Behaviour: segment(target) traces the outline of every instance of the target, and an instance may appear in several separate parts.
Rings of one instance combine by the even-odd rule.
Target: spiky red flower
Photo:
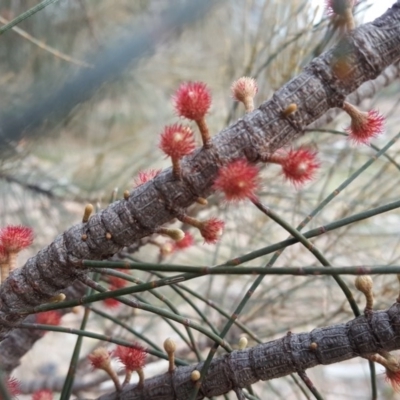
[[[206,243],[212,244],[218,242],[223,232],[224,227],[225,225],[224,221],[214,217],[213,217],[206,221],[203,221],[200,228],[200,232]]]
[[[103,302],[106,307],[112,309],[119,307],[121,303],[115,298],[106,298],[108,299],[104,299]]]
[[[185,83],[182,83],[176,92],[173,97],[174,106],[178,115],[194,121],[198,121],[204,118],[210,107],[211,103],[211,94],[206,84],[199,82],[189,82]]]
[[[139,171],[138,175],[134,180],[134,187],[138,187],[149,181],[157,176],[161,171],[161,169],[148,169],[150,170],[143,171]]]
[[[53,393],[51,390],[47,389],[43,389],[37,391],[32,394],[32,400],[53,400]]]
[[[190,154],[196,148],[193,131],[188,127],[178,124],[173,124],[175,125],[166,126],[161,136],[159,146],[162,151],[167,155],[174,159],[179,159],[186,155]]]
[[[343,16],[348,8],[353,9],[353,8],[357,2],[357,0],[326,0],[326,11],[328,15],[333,14],[339,15]]]
[[[108,299],[104,299],[103,302],[105,305],[107,307],[111,309],[119,307],[121,303],[120,302],[120,301],[115,298],[106,298]],[[117,287],[112,284],[109,286],[109,290],[112,291],[118,289],[118,287]]]
[[[14,253],[18,252],[27,247],[31,245],[33,241],[33,232],[32,228],[19,225],[20,226],[14,226],[10,225],[0,230],[0,242],[5,249],[10,253]]]
[[[111,352],[110,352],[106,349],[104,347],[100,347],[100,348],[95,349],[92,353],[88,355],[88,358],[93,368],[98,369],[105,369],[109,368],[110,364],[110,356]]]
[[[231,87],[232,97],[236,100],[241,102],[245,102],[248,97],[254,98],[258,91],[257,83],[256,83],[255,79],[248,77],[242,77],[235,81],[234,81]]]
[[[194,238],[190,232],[185,232],[185,234],[184,238],[178,241],[168,241],[163,244],[160,248],[160,251],[162,256],[167,256],[173,253],[173,252],[183,250],[187,248],[192,246],[194,243]]]
[[[147,353],[144,347],[137,343],[133,343],[132,347],[118,346],[114,352],[114,356],[119,359],[120,362],[124,365],[127,370],[132,371],[136,371],[143,368],[145,364],[145,361]]]
[[[316,152],[306,148],[302,147],[296,149],[292,149],[288,151],[282,160],[281,164],[283,171],[284,176],[289,180],[296,186],[300,186],[314,178],[316,171],[320,166],[320,162],[316,159]]]
[[[109,290],[114,290],[122,288],[126,286],[127,285],[127,281],[123,278],[115,276],[111,276],[111,274],[108,279],[109,279],[110,285],[112,289]]]
[[[179,241],[174,241],[173,244],[173,251],[180,250],[190,247],[194,244],[194,238],[190,232],[185,232],[185,234],[184,238]]]
[[[351,125],[345,131],[349,134],[349,139],[358,144],[368,144],[371,139],[383,133],[385,119],[377,110],[372,110],[368,112],[360,112],[356,115],[352,115]]]
[[[392,387],[394,391],[399,392],[400,392],[400,370],[396,372],[393,371],[387,368],[386,367],[385,372],[386,376],[385,379]]]
[[[17,379],[13,377],[9,377],[7,380],[6,385],[7,383],[7,389],[9,393],[12,397],[14,397],[21,393],[20,388],[20,383]]]
[[[51,310],[49,311],[43,312],[36,314],[36,323],[41,324],[57,326],[60,325],[62,315],[58,311],[54,310]]]
[[[222,191],[228,201],[239,201],[248,198],[253,198],[258,187],[259,182],[258,175],[259,171],[257,167],[248,163],[248,161],[244,159],[239,159],[228,164],[220,168],[213,187],[218,190]]]

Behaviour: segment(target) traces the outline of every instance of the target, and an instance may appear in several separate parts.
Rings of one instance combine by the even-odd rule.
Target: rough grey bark
[[[206,377],[202,384],[197,400],[227,393],[236,387],[243,388],[260,380],[268,380],[277,378],[296,372],[300,372],[321,364],[326,365],[339,362],[360,356],[365,357],[376,353],[381,350],[391,351],[400,348],[400,304],[396,303],[387,310],[374,312],[366,316],[362,315],[346,323],[315,329],[310,332],[297,334],[289,332],[284,337],[244,350],[234,351],[213,360]],[[143,387],[132,385],[127,386],[121,393],[114,393],[102,396],[98,400],[188,400],[194,385],[189,376],[194,369],[201,371],[202,363],[195,365],[177,368],[172,374],[168,372],[145,381]]]
[[[307,126],[319,118],[331,108],[341,106],[345,97],[363,83],[375,78],[388,66],[400,58],[400,0],[390,10],[372,23],[360,27],[334,49],[322,55],[307,66],[302,74],[292,80],[275,93],[272,99],[262,104],[257,110],[241,119],[214,137],[211,149],[198,149],[193,155],[186,157],[182,164],[183,181],[175,180],[170,169],[165,170],[156,178],[132,192],[128,200],[117,201],[91,218],[88,223],[76,225],[56,238],[54,242],[30,259],[24,267],[13,272],[0,288],[0,338],[4,339],[9,331],[9,325],[1,322],[18,323],[24,318],[16,312],[46,302],[53,296],[73,284],[78,275],[88,273],[79,267],[81,259],[104,259],[137,240],[155,232],[158,227],[179,215],[199,197],[207,197],[212,191],[212,185],[219,167],[236,158],[245,157],[252,162],[257,162],[299,136]],[[352,76],[344,82],[337,79],[332,72],[331,65],[342,51],[347,50],[347,56],[352,66]],[[281,112],[289,103],[296,103],[299,111],[287,118],[281,118]],[[106,239],[106,233],[111,233],[111,240]],[[82,241],[82,233],[88,237],[86,241]]]
[[[35,343],[43,337],[44,331],[16,328],[9,333],[0,344],[0,357],[1,367],[4,372],[10,373],[14,369],[19,366],[21,358],[32,348]],[[67,300],[79,298],[84,296],[87,287],[78,280],[74,284],[63,291]],[[35,323],[36,319],[35,315],[30,315],[23,321],[29,323]],[[63,315],[72,311],[68,308],[58,310],[62,316]]]
[[[389,85],[400,76],[400,63],[396,61],[396,63],[388,67],[375,79],[364,83],[355,91],[348,96],[347,96],[346,100],[352,104],[357,105],[361,104],[363,100],[370,99],[374,97],[380,90]],[[335,119],[335,117],[343,110],[336,108],[330,110],[307,127],[307,130],[316,129],[326,125]]]

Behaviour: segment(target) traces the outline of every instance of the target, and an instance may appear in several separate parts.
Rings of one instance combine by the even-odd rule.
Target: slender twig
[[[11,21],[7,23],[7,24],[0,28],[0,35],[1,35],[22,21],[28,18],[49,5],[59,0],[45,0],[40,3],[23,13],[18,16]]]
[[[78,60],[67,55],[50,46],[47,45],[43,42],[35,38],[22,29],[17,27],[13,27],[12,30],[24,38],[36,45],[40,48],[52,54],[56,57],[63,60],[71,63],[81,67],[89,68],[93,68],[93,66],[85,62]],[[0,22],[4,24],[10,23],[4,17],[0,16]]]

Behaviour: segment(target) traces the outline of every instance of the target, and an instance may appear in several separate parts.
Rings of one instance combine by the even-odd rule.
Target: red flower
[[[33,241],[33,232],[30,227],[20,226],[10,226],[0,229],[0,242],[5,249],[10,253],[14,253],[18,252],[27,247],[31,245]]]
[[[13,377],[9,377],[6,382],[7,388],[8,391],[12,398],[13,397],[14,397],[21,393],[20,388],[20,383],[17,379]],[[0,400],[3,398],[0,395]]]
[[[179,241],[174,241],[172,245],[173,245],[173,249],[174,251],[178,250],[182,250],[186,248],[191,247],[194,243],[194,238],[190,232],[185,232],[185,234],[184,238]]]
[[[208,220],[201,223],[200,232],[206,243],[212,244],[218,242],[223,232],[224,226],[225,225],[224,221],[220,220],[217,218],[213,217]]]
[[[92,366],[97,369],[108,369],[110,365],[110,352],[106,349],[104,347],[100,347],[100,348],[95,349],[92,353],[88,355],[88,358]]]
[[[138,187],[142,185],[152,179],[156,177],[161,171],[161,169],[156,169],[158,170],[152,169],[150,169],[146,171],[139,171],[138,175],[134,180],[134,187]]]
[[[174,159],[179,159],[186,155],[190,154],[196,147],[192,130],[188,127],[185,127],[179,124],[175,124],[166,127],[161,135],[159,147],[164,153]]]
[[[353,141],[354,143],[359,144],[363,143],[368,144],[372,138],[376,137],[383,132],[384,128],[384,123],[385,119],[377,110],[372,110],[368,112],[363,112],[359,111],[356,115],[351,115],[352,119],[351,124],[346,130],[349,135],[349,139]]]
[[[312,180],[314,178],[316,170],[320,167],[320,164],[316,157],[316,152],[310,150],[302,147],[298,149],[293,149],[289,150],[280,163],[283,169],[283,173],[287,179],[291,181],[295,186],[300,186],[308,181]]]
[[[391,369],[386,368],[386,376],[385,380],[391,385],[394,391],[399,392],[400,392],[400,370],[396,372],[389,370]]]
[[[228,201],[239,201],[247,198],[251,198],[255,196],[254,192],[258,186],[258,175],[259,171],[257,167],[248,163],[247,160],[241,159],[232,162],[220,168],[216,179],[214,183],[214,188],[222,191]]]
[[[108,299],[104,299],[103,301],[106,307],[111,309],[119,307],[120,303],[117,299],[113,298],[106,298]]]
[[[211,103],[211,94],[205,83],[199,82],[188,82],[186,83],[182,83],[173,97],[174,106],[178,115],[194,121],[198,121],[202,119],[209,110]]]
[[[121,303],[115,298],[111,298],[113,297],[105,299],[104,298],[103,303],[104,303],[106,307],[111,309],[119,307],[119,306]],[[109,290],[114,290],[118,288],[114,287],[113,287],[112,284],[109,288]]]
[[[357,1],[355,0],[326,0],[326,9],[328,14],[334,14],[343,16],[348,8],[353,9]]]
[[[53,400],[53,393],[51,390],[47,389],[44,389],[37,391],[32,394],[32,400]]]
[[[125,366],[126,370],[132,371],[136,371],[142,369],[145,364],[146,355],[147,355],[146,351],[140,344],[135,343],[131,346],[133,347],[118,346],[114,352],[114,356],[119,359],[120,362]]]
[[[244,103],[248,97],[254,98],[258,91],[257,83],[253,78],[247,77],[242,77],[232,83],[231,89],[232,93],[232,97],[236,100]]]
[[[60,324],[61,320],[61,315],[58,311],[52,310],[44,312],[43,312],[36,314],[36,323],[41,324],[57,326]]]
[[[127,285],[127,281],[123,278],[115,276],[111,276],[111,274],[108,278],[111,286],[111,290],[114,290],[122,288],[126,286]]]

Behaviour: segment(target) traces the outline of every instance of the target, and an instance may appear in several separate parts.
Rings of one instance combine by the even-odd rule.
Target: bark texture
[[[284,337],[244,350],[236,351],[213,360],[206,377],[202,384],[197,399],[221,395],[227,393],[235,388],[243,388],[260,380],[268,380],[277,378],[296,372],[300,372],[321,364],[326,365],[343,361],[359,356],[364,357],[374,354],[381,350],[391,351],[400,348],[400,304],[396,303],[386,311],[378,311],[355,318],[349,322],[316,329],[306,333],[295,334],[290,332]],[[122,392],[101,396],[98,400],[187,400],[193,388],[193,382],[190,378],[191,373],[194,369],[201,371],[202,363],[195,365],[177,368],[172,374],[168,372],[145,381],[143,387],[132,385],[125,388]]]
[[[184,213],[185,209],[199,197],[207,197],[212,191],[212,185],[219,167],[234,159],[245,157],[253,163],[261,160],[300,135],[306,127],[319,118],[331,108],[341,106],[346,96],[354,91],[364,83],[379,76],[384,69],[400,59],[400,0],[398,0],[390,10],[372,23],[361,26],[340,42],[335,48],[319,57],[309,64],[302,73],[277,91],[270,100],[214,137],[211,149],[200,149],[182,161],[182,181],[175,180],[170,169],[165,170],[153,180],[133,191],[128,200],[117,201],[95,215],[86,223],[76,225],[57,237],[51,244],[29,260],[24,267],[13,272],[0,288],[0,339],[4,339],[10,330],[9,325],[1,322],[18,323],[24,318],[17,311],[45,303],[56,294],[73,284],[78,276],[88,272],[79,267],[81,259],[105,259],[139,239],[154,233],[161,225]],[[344,57],[352,69],[345,80],[338,79],[332,71],[332,65]],[[282,118],[281,113],[289,103],[296,103],[299,111],[286,118]],[[83,233],[88,239],[82,239]]]
[[[364,83],[355,91],[346,97],[346,101],[350,102],[351,104],[358,105],[364,100],[373,98],[379,91],[388,86],[400,76],[400,63],[396,61],[396,63],[388,67],[375,79]],[[337,108],[333,108],[308,126],[307,131],[314,129],[320,128],[326,125],[335,119],[335,118],[342,110]]]

